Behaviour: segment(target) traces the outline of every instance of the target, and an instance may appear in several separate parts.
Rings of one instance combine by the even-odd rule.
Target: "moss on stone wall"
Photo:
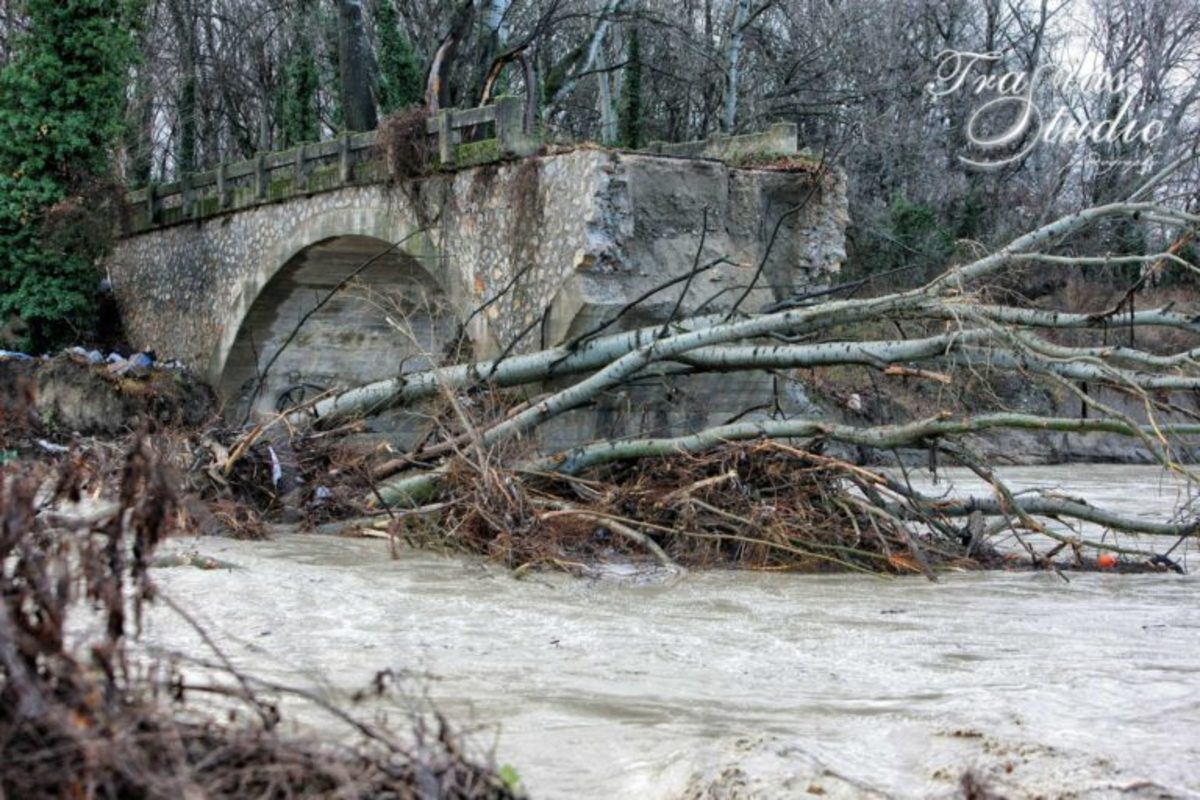
[[[268,200],[276,200],[283,199],[293,193],[294,181],[292,177],[285,177],[270,180],[268,195]]]
[[[299,197],[337,190],[347,186],[383,182],[388,169],[381,158],[353,163],[349,179],[343,182],[341,167],[338,163],[315,165],[310,168],[303,181],[298,181],[294,168],[286,167],[272,171],[264,196],[259,197],[257,175],[241,176],[228,187],[229,203],[221,207],[215,184],[199,190],[192,213],[185,215],[181,207],[164,208],[160,205],[152,223],[143,198],[135,206],[123,234],[134,234],[193,220],[197,220]]]
[[[456,167],[465,167],[493,162],[500,160],[501,156],[498,139],[488,139],[481,141],[461,144],[457,145],[455,151]]]
[[[319,191],[329,190],[340,186],[340,167],[336,165],[313,168],[308,175],[307,192],[311,193]]]
[[[219,197],[214,195],[201,198],[198,204],[197,213],[198,216],[209,216],[216,213],[220,210],[220,204]]]

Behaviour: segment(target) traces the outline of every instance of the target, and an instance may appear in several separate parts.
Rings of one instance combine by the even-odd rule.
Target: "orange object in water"
[[[1117,564],[1117,557],[1111,553],[1103,553],[1098,556],[1096,562],[1098,567],[1102,569],[1109,569],[1114,568]]]

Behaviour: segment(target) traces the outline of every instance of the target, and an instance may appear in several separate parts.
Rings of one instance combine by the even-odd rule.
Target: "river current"
[[[405,673],[408,700],[375,700],[361,710],[402,722],[406,710],[431,704],[470,733],[476,747],[513,766],[535,798],[951,797],[965,769],[1012,797],[1200,797],[1200,580],[1193,576],[1100,574],[956,573],[939,580],[725,572],[692,573],[677,579],[616,570],[603,580],[538,575],[520,580],[486,561],[403,551],[393,560],[381,541],[289,533],[258,543],[213,539],[175,541],[168,549],[194,551],[238,565],[231,570],[158,569],[159,587],[191,611],[241,670],[343,700],[385,668]],[[1126,513],[1166,516],[1178,499],[1176,486],[1151,467],[1016,468],[1002,473],[1017,487],[1051,480],[1066,492]],[[153,646],[208,657],[197,635],[161,606],[149,618],[145,640]],[[302,729],[324,726],[315,709],[291,708]],[[978,486],[960,472],[945,475],[961,486]]]

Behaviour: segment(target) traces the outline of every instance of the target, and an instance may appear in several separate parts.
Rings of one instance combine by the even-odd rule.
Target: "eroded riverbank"
[[[231,571],[157,570],[159,584],[200,618],[242,668],[286,683],[326,687],[339,697],[361,688],[380,668],[405,669],[424,676],[413,683],[453,719],[496,730],[497,760],[515,764],[534,797],[679,797],[718,784],[730,793],[741,783],[765,797],[805,796],[813,788],[835,795],[950,796],[963,769],[975,769],[1013,796],[1194,796],[1200,792],[1200,617],[1195,576],[1079,574],[1068,583],[1047,573],[945,575],[941,582],[849,576],[804,576],[721,571],[687,575],[682,581],[579,580],[557,575],[518,581],[494,564],[406,551],[393,562],[381,542],[288,534],[266,544],[209,539],[176,543],[243,567]],[[1008,480],[1041,479],[1123,510],[1162,514],[1178,499],[1154,468],[1123,468],[1119,477],[1087,469],[1013,470]],[[149,641],[196,654],[201,645],[160,608],[149,626]]]

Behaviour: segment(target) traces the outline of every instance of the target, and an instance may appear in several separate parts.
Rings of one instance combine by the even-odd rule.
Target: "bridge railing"
[[[206,172],[185,174],[177,181],[149,186],[128,193],[131,209],[129,234],[271,202],[386,179],[387,165],[374,130],[317,143],[306,143],[282,152],[260,154],[254,159],[221,165]],[[437,136],[439,166],[444,169],[462,168],[535,154],[543,143],[538,135],[526,130],[523,101],[515,97],[500,97],[491,105],[467,109],[445,109],[426,121],[426,135]],[[797,127],[792,123],[780,123],[761,133],[738,136],[719,136],[700,141],[671,144],[653,142],[643,150],[664,155],[727,159],[740,156],[793,154],[797,152]],[[480,136],[492,129],[491,137]]]
[[[542,144],[541,137],[526,131],[523,100],[515,97],[499,97],[494,104],[467,109],[445,109],[426,121],[426,132],[438,136],[438,155],[442,167],[465,167],[506,158],[529,156],[538,151]],[[464,131],[477,130],[482,126],[494,126],[494,136],[462,144]]]
[[[377,178],[378,166],[382,163],[375,153],[376,132],[366,132],[317,143],[305,143],[285,151],[259,154],[254,159],[231,163],[223,163],[213,170],[184,174],[179,180],[162,184],[154,184],[129,192],[127,198],[132,208],[132,229],[136,231],[176,223],[298,195],[309,194]]]
[[[130,191],[127,196],[132,211],[128,233],[133,233],[299,196],[308,195],[352,185],[378,181],[386,177],[386,160],[379,148],[377,132],[371,131],[317,143],[306,143],[284,151],[257,155],[254,159],[220,165],[211,171],[184,174],[179,180]],[[442,168],[465,167],[534,154],[542,145],[539,137],[525,133],[522,102],[519,98],[501,97],[492,105],[463,110],[447,109],[427,121],[426,134],[437,137],[439,161]],[[465,131],[486,132],[485,127],[495,128],[493,137],[462,143]]]

